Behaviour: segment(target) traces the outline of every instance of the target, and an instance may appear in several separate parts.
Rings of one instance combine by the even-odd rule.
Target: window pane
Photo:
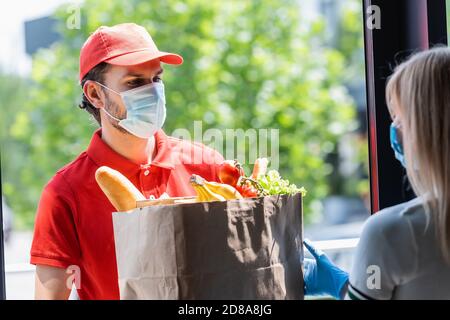
[[[3,197],[5,202],[6,261],[9,266],[7,277],[9,298],[32,298],[34,282],[28,262],[36,209],[43,187],[58,169],[70,162],[86,149],[97,124],[86,112],[78,108],[82,91],[77,81],[79,50],[86,38],[100,25],[112,25],[125,21],[133,21],[144,26],[150,33],[160,49],[179,53],[184,56],[184,64],[178,67],[163,64],[167,111],[164,127],[166,134],[198,141],[216,149],[227,159],[238,159],[250,176],[256,157],[270,158],[269,169],[278,171],[282,177],[308,190],[304,202],[304,235],[314,241],[357,238],[370,209],[362,12],[360,0],[266,0],[262,2],[248,1],[194,1],[192,6],[180,0],[167,1],[109,1],[85,0],[82,11],[87,16],[77,21],[77,7],[63,7],[50,19],[28,21],[46,15],[24,15],[16,33],[11,33],[9,57],[20,57],[14,65],[3,57],[0,87],[4,110],[0,119],[2,158]],[[349,269],[349,256],[338,248],[331,252],[339,264]],[[40,1],[39,7],[53,13],[55,4],[66,1]],[[16,37],[27,20],[27,38],[21,40]],[[27,43],[29,57],[18,44],[23,42]],[[23,6],[31,5],[32,1],[17,1]],[[59,29],[59,36],[49,30]]]

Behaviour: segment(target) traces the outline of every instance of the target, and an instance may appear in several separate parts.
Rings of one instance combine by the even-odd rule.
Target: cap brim
[[[128,53],[115,57],[105,60],[105,62],[115,65],[124,66],[136,65],[144,63],[153,60],[158,59],[162,62],[167,64],[178,65],[183,64],[183,59],[180,55],[172,53],[158,51],[157,53],[147,50],[140,51]]]

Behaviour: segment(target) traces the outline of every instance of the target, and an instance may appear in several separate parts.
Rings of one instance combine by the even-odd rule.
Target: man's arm
[[[66,272],[71,265],[76,266],[80,265],[79,259],[80,255],[80,251],[75,222],[76,218],[74,217],[76,202],[73,193],[62,174],[58,172],[50,181],[43,190],[36,215],[35,225],[33,239],[30,252],[30,263],[36,265],[35,282],[35,299],[66,299],[70,296],[71,285],[66,286],[66,280],[73,275]]]
[[[65,269],[59,268],[43,265],[36,265],[35,280],[35,300],[66,300],[69,298],[71,291],[67,284],[67,280],[70,275],[71,274],[67,274]]]

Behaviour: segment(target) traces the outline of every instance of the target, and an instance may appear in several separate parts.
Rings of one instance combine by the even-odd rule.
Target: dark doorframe
[[[389,129],[391,121],[385,101],[385,87],[387,78],[391,75],[395,66],[413,53],[440,44],[447,45],[446,0],[363,0],[364,30],[366,70],[366,80],[369,138],[369,159],[371,191],[371,200],[372,214],[382,209],[405,201],[414,197],[407,181],[405,171],[394,157],[390,146]],[[373,23],[378,16],[380,25]]]

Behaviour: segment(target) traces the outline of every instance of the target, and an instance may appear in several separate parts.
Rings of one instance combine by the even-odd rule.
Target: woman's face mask
[[[129,90],[120,93],[107,87],[101,83],[97,82],[101,86],[121,96],[127,111],[126,119],[119,119],[113,116],[103,109],[108,116],[117,121],[119,125],[132,134],[141,138],[149,138],[155,134],[164,124],[166,116],[164,86],[162,82],[156,82],[145,85]]]
[[[390,138],[391,146],[394,151],[396,159],[399,160],[402,165],[402,166],[406,168],[406,164],[405,159],[403,145],[400,136],[399,129],[393,122],[390,127]]]

